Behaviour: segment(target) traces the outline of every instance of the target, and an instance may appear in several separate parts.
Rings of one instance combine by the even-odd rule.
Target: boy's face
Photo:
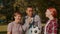
[[[33,8],[27,8],[26,12],[28,16],[32,16],[33,12]]]
[[[19,22],[20,22],[22,17],[21,16],[20,14],[16,14],[14,17],[15,20]]]

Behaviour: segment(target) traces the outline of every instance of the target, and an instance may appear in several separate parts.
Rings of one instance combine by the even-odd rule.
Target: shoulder
[[[39,15],[34,15],[34,17],[38,17],[39,19]]]
[[[8,26],[12,26],[13,24],[13,22],[12,22],[8,24]]]
[[[50,22],[57,23],[57,19],[52,19],[54,20],[50,20],[52,21]]]
[[[57,25],[57,19],[53,19],[55,20],[51,20],[50,24]]]
[[[40,16],[36,14],[35,16],[34,14],[34,17],[38,17]]]
[[[35,15],[35,18],[40,19],[40,16],[39,15]]]

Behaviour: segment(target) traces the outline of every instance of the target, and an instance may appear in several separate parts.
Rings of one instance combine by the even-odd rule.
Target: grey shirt
[[[34,16],[34,21],[36,22],[36,26],[37,24],[40,29],[40,34],[41,32],[41,20],[39,16],[37,15]],[[27,29],[25,34],[30,34],[27,32],[29,32],[29,28],[27,26],[28,29]],[[26,22],[27,17],[28,17],[30,16],[25,16],[26,20],[25,18],[25,24]]]
[[[8,24],[8,26],[7,31],[10,32],[12,33],[10,34],[23,34],[24,33],[23,30],[25,31],[26,30],[29,28],[29,24],[27,23],[23,24],[25,25],[18,24],[14,22],[12,22]]]

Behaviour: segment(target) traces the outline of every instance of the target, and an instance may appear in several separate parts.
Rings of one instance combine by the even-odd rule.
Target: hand
[[[32,24],[33,18],[30,17],[26,19],[26,22],[30,24],[31,22]]]

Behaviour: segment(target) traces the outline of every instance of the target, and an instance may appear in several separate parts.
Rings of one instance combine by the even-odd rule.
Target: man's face
[[[33,8],[27,8],[26,12],[28,16],[32,16],[33,12]]]

